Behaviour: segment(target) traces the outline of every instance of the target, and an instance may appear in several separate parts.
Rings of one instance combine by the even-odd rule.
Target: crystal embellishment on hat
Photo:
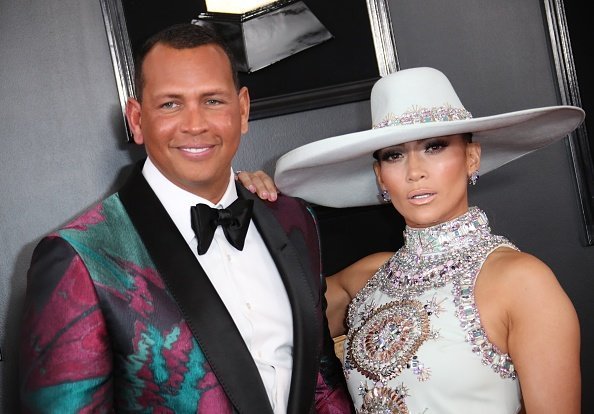
[[[414,107],[399,116],[391,113],[386,116],[383,120],[372,127],[374,129],[402,125],[422,124],[423,123],[452,121],[470,119],[472,118],[472,114],[464,108],[458,108],[447,105],[429,108],[419,107]]]

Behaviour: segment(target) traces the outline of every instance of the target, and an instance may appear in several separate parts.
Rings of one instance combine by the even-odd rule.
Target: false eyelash
[[[426,143],[425,146],[425,150],[427,150],[432,147],[438,147],[445,148],[449,146],[449,142],[447,140],[439,139],[434,139],[436,140],[431,140]]]
[[[388,149],[384,151],[379,154],[379,160],[382,161],[386,162],[390,161],[393,156],[398,155],[402,155],[402,151]]]

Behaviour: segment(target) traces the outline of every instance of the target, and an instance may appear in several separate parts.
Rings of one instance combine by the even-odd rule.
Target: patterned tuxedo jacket
[[[109,412],[184,413],[273,413],[265,389],[255,364],[232,319],[199,263],[141,173],[141,162],[122,188],[61,229],[43,238],[34,251],[29,271],[22,334],[20,364],[20,393],[23,413],[105,413]],[[293,366],[288,413],[348,413],[352,410],[339,361],[335,356],[325,317],[324,281],[321,275],[317,227],[312,215],[301,200],[282,196],[274,203],[263,202],[238,185],[238,196],[254,199],[254,221],[279,270],[292,306],[294,335]]]

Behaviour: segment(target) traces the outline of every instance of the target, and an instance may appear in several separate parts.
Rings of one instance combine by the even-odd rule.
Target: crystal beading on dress
[[[403,371],[409,369],[415,374],[418,381],[427,381],[431,376],[431,368],[426,366],[417,355],[420,347],[428,340],[437,340],[440,336],[439,328],[433,329],[432,315],[438,319],[443,313],[442,299],[436,300],[437,292],[447,286],[446,292],[453,303],[451,308],[464,332],[469,351],[473,352],[483,365],[489,366],[503,378],[516,379],[516,372],[509,356],[501,352],[489,341],[481,324],[474,298],[474,283],[484,261],[493,250],[501,246],[516,247],[504,237],[491,234],[488,220],[483,211],[476,207],[470,207],[467,213],[451,221],[423,229],[406,227],[404,234],[405,244],[375,274],[353,300],[348,309],[347,323],[349,328],[345,357],[345,373],[348,379],[349,371],[356,370],[372,382],[359,385],[363,406],[359,412],[374,413],[387,409],[400,413],[408,413],[405,400],[409,392],[405,384],[394,384]]]

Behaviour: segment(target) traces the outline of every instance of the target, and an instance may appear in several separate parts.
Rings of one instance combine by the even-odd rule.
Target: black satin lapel
[[[256,366],[236,326],[222,301],[198,262],[162,205],[142,175],[141,170],[142,163],[140,163],[119,192],[120,198],[165,283],[175,299],[191,330],[225,391],[238,413],[273,414],[263,383]]]
[[[253,219],[263,239],[269,250],[281,276],[288,294],[292,310],[294,330],[293,368],[287,414],[301,414],[310,412],[312,402],[312,398],[315,394],[316,381],[319,370],[319,354],[318,347],[321,340],[322,331],[319,318],[316,314],[316,306],[320,306],[308,282],[306,277],[315,277],[319,275],[310,275],[298,258],[298,254],[292,242],[270,210],[263,202],[241,186],[237,186],[239,194],[245,198],[254,199]]]

